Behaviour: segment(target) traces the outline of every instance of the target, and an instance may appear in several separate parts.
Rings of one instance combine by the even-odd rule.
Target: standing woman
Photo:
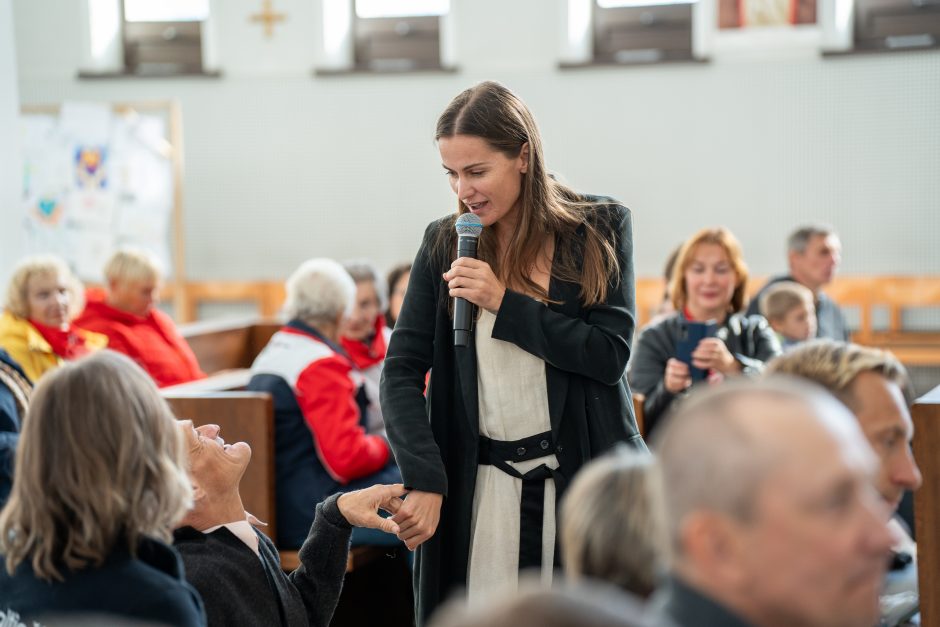
[[[415,575],[419,624],[454,588],[466,586],[471,602],[492,591],[515,586],[521,568],[539,568],[547,580],[558,560],[555,549],[555,501],[580,466],[620,441],[645,449],[637,430],[625,374],[634,328],[634,291],[630,211],[611,200],[580,195],[547,175],[539,131],[526,105],[503,85],[487,81],[457,95],[438,120],[436,135],[444,169],[458,200],[457,213],[430,224],[415,260],[405,300],[390,343],[382,383],[382,402],[389,437],[410,494],[394,518],[409,549],[420,546]],[[471,211],[485,226],[478,242],[479,259],[456,259],[456,217]],[[454,296],[475,304],[478,314],[468,347],[454,347],[452,321]],[[431,371],[425,397],[425,376]]]

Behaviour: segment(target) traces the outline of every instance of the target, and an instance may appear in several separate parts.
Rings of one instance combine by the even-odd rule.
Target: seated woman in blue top
[[[248,390],[271,392],[275,408],[275,440],[277,543],[281,549],[297,549],[304,543],[313,522],[316,505],[334,493],[350,491],[380,483],[393,484],[402,482],[385,437],[368,431],[370,403],[378,401],[367,396],[364,376],[340,344],[340,333],[353,308],[356,292],[354,280],[340,263],[327,259],[311,259],[300,266],[287,281],[284,310],[289,322],[274,335],[252,365]],[[399,539],[376,530],[356,529],[352,535],[352,544],[400,544]]]
[[[638,337],[628,371],[632,391],[645,395],[644,408],[646,435],[650,435],[675,399],[687,393],[693,386],[692,367],[706,372],[701,382],[717,383],[725,378],[760,373],[765,362],[782,352],[776,336],[763,317],[742,315],[748,279],[748,272],[739,242],[727,228],[719,227],[701,229],[682,245],[672,271],[669,289],[675,313],[644,328]],[[680,355],[680,340],[689,328],[689,322],[712,322],[716,323],[714,336],[701,339],[692,349],[690,355]],[[691,358],[688,364],[679,357]]]
[[[186,450],[172,414],[150,377],[129,358],[110,351],[67,363],[44,376],[32,396],[20,439],[11,496],[0,516],[0,624],[55,625],[83,620],[109,622],[113,619],[189,627],[205,625],[202,600],[184,579],[179,555],[168,545],[172,529],[192,504],[192,489],[185,471]]]

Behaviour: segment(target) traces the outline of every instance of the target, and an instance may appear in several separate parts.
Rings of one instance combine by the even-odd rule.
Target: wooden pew
[[[269,318],[275,317],[284,301],[285,290],[283,281],[226,282],[214,281],[207,282],[187,282],[184,287],[186,294],[183,318],[187,323],[198,319],[198,310],[201,303],[213,302],[244,303],[249,302],[255,304],[259,316]]]
[[[202,369],[208,374],[226,370],[247,369],[275,332],[283,325],[278,321],[271,319],[249,318],[226,321],[212,321],[193,323],[180,326],[180,331],[191,347]]]
[[[915,531],[918,547],[917,552],[921,623],[922,627],[940,627],[940,457],[936,454],[940,446],[940,385],[916,401],[912,411],[914,426],[913,452],[923,476],[923,485],[914,495]]]
[[[904,329],[902,322],[904,309],[915,307],[940,306],[940,276],[877,275],[873,276],[840,276],[824,291],[843,307],[858,310],[859,327],[853,334],[853,340],[861,344],[890,349],[906,364],[912,366],[940,366],[940,329],[922,332]],[[231,323],[201,323],[195,327],[186,326],[184,335],[190,342],[206,372],[247,367],[251,362],[245,357],[252,352],[260,340],[262,346],[270,336],[265,326],[277,312],[284,298],[283,282],[278,281],[212,281],[208,282],[191,282],[173,288],[185,291],[186,313],[182,321],[188,322],[196,318],[198,303],[217,303],[252,302],[262,317]],[[659,277],[637,277],[636,282],[636,308],[638,328],[646,324],[661,301],[664,289],[664,280]],[[753,296],[766,281],[766,277],[755,277],[749,283],[749,296]],[[887,329],[876,329],[877,310],[886,310],[888,315]],[[171,299],[175,296],[172,290],[165,295]],[[260,327],[246,332],[244,327]],[[207,331],[215,327],[214,335]]]

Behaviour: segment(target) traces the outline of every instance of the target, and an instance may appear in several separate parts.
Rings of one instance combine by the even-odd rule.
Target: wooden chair
[[[913,442],[913,451],[923,477],[923,486],[914,493],[915,531],[917,542],[919,588],[921,623],[922,627],[940,627],[940,457],[936,454],[940,446],[940,385],[915,402],[912,412],[915,431]]]

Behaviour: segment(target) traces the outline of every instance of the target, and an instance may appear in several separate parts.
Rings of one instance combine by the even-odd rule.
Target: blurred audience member
[[[64,366],[42,378],[33,395],[19,444],[12,494],[0,517],[0,549],[6,565],[0,572],[0,613],[6,612],[3,624],[44,624],[46,615],[60,619],[103,614],[177,626],[198,626],[206,624],[200,597],[184,579],[180,556],[168,545],[173,527],[192,504],[192,491],[185,470],[185,449],[173,416],[150,378],[128,358],[108,350]]]
[[[672,300],[671,287],[671,281],[677,258],[682,247],[681,244],[672,250],[667,259],[663,269],[664,287],[662,300],[654,312],[649,324],[650,325],[654,324],[673,314],[676,310]]]
[[[108,348],[128,355],[144,368],[160,387],[181,383],[205,377],[192,351],[170,318],[155,306],[161,278],[157,261],[146,251],[127,248],[116,251],[103,268],[107,284],[105,297],[90,295],[84,311],[75,321],[78,326],[108,336]]]
[[[367,428],[368,433],[385,435],[385,429],[379,397],[379,386],[390,334],[390,330],[385,325],[385,318],[383,314],[387,309],[386,288],[383,280],[371,263],[364,261],[352,261],[343,264],[356,284],[355,302],[350,316],[345,320],[341,330],[340,342],[343,349],[365,378],[364,385],[369,400]]]
[[[753,375],[762,371],[764,362],[780,353],[779,343],[765,320],[759,316],[748,317],[738,313],[742,309],[748,278],[748,272],[739,243],[730,231],[720,227],[702,229],[684,243],[678,255],[670,286],[676,313],[644,329],[639,335],[629,366],[629,378],[632,390],[645,396],[644,412],[647,435],[652,434],[671,404],[691,387],[696,373],[702,374],[697,380],[713,383],[743,374]],[[708,330],[707,335],[693,346],[686,344],[693,326]]]
[[[656,447],[663,471],[669,532],[675,552],[670,583],[651,601],[657,610],[683,627],[776,627],[786,625],[806,627],[856,627],[876,624],[879,614],[879,595],[892,540],[884,523],[887,511],[870,481],[878,463],[855,420],[843,405],[816,387],[772,380],[725,386],[687,400],[664,427]]]
[[[619,449],[590,463],[577,474],[562,503],[560,541],[565,572],[573,580],[592,578],[614,584],[634,595],[646,597],[652,593],[665,571],[669,550],[662,500],[662,486],[658,468],[649,454]]]
[[[0,344],[19,365],[32,382],[36,382],[42,374],[67,362],[104,347],[107,343],[107,336],[80,328],[70,322],[82,307],[81,286],[63,261],[53,255],[24,258],[14,269],[7,291],[5,309],[0,319]]]
[[[0,510],[7,501],[12,485],[15,454],[21,428],[28,406],[32,386],[25,374],[16,362],[11,359],[6,351],[0,348]]]
[[[335,492],[350,491],[380,483],[393,485],[402,481],[386,440],[380,436],[367,433],[369,399],[364,386],[364,378],[339,344],[341,328],[355,306],[356,286],[348,272],[337,262],[327,259],[312,259],[301,265],[287,281],[285,311],[289,322],[275,334],[253,363],[249,390],[270,392],[275,400],[275,427],[278,545],[284,549],[298,549],[306,538],[314,518],[314,506]],[[392,543],[398,546],[398,540],[375,530],[356,529],[353,533],[353,544]]]
[[[816,337],[817,324],[813,294],[809,289],[798,283],[790,281],[781,281],[770,286],[760,298],[760,312],[768,321],[771,327],[777,335],[783,349],[787,350],[805,341]]]
[[[821,385],[843,402],[854,414],[862,430],[880,461],[875,484],[890,512],[896,511],[905,492],[917,490],[921,486],[922,476],[912,454],[913,424],[908,407],[912,400],[911,384],[905,369],[892,354],[876,349],[823,339],[809,342],[770,362],[767,372],[800,377]],[[882,625],[897,625],[897,619],[910,614],[917,606],[915,595],[917,589],[916,548],[904,524],[896,515],[888,524],[895,537],[894,545],[893,574],[884,591]]]
[[[640,602],[629,597],[617,589],[594,583],[583,582],[577,586],[546,589],[530,584],[524,585],[521,592],[511,592],[484,606],[467,608],[465,600],[454,601],[444,606],[436,613],[431,622],[431,627],[669,627],[671,623],[662,621],[652,622],[646,619]]]
[[[832,281],[840,264],[842,247],[839,237],[831,227],[820,225],[810,225],[799,228],[791,234],[787,241],[789,274],[772,278],[749,304],[748,315],[758,314],[762,295],[769,286],[781,281],[795,281],[806,287],[814,294],[817,323],[817,337],[845,341],[849,339],[847,325],[843,314],[836,303],[820,290]]]
[[[388,309],[385,316],[388,328],[392,329],[396,324],[407,289],[411,271],[411,262],[393,267],[389,273],[387,279],[387,286],[389,291],[388,304]]]
[[[401,485],[373,487],[330,497],[316,506],[314,521],[299,553],[300,566],[288,575],[283,572],[278,551],[272,541],[253,527],[241,501],[239,484],[250,460],[251,450],[247,443],[226,444],[217,425],[205,425],[194,428],[191,420],[178,423],[189,450],[189,467],[196,503],[174,534],[174,546],[182,554],[187,580],[198,590],[204,601],[209,625],[265,625],[328,627],[343,585],[352,525],[370,527],[397,534],[397,525],[375,513],[380,508],[396,512],[405,491]]]

